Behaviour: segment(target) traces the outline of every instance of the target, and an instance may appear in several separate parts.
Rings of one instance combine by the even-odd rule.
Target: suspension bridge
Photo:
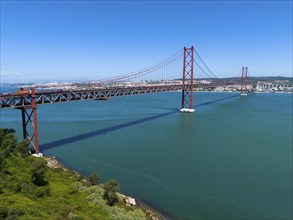
[[[195,80],[194,76],[199,77],[199,73],[203,74],[204,79],[217,79],[217,77],[206,64],[194,47],[188,48],[184,47],[184,51],[180,50],[169,57],[155,64],[134,72],[122,75],[115,76],[99,80],[95,82],[81,83],[76,84],[73,89],[43,89],[38,91],[34,88],[25,89],[21,88],[16,93],[4,94],[0,95],[0,109],[12,108],[21,110],[23,138],[27,139],[37,154],[39,153],[38,127],[37,116],[37,106],[43,104],[49,104],[85,100],[106,100],[111,97],[120,96],[127,96],[152,93],[175,91],[182,91],[181,106],[180,112],[194,112],[193,103],[193,91],[196,89],[210,89],[219,86],[225,86],[240,85],[240,95],[246,95],[249,91],[248,86],[249,80],[248,67],[242,67],[242,73],[238,80],[226,82],[201,80]],[[30,125],[32,132],[28,132]],[[183,66],[182,63],[182,56],[183,58]]]

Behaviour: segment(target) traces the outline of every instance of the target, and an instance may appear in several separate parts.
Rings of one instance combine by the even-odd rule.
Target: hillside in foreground
[[[28,152],[28,144],[24,141],[18,142],[17,138],[11,130],[0,128],[0,219],[103,219],[152,219],[151,214],[146,210],[139,208],[126,206],[124,196],[118,193],[119,186],[113,179],[104,184],[96,184],[100,178],[96,175],[86,179],[82,176],[70,170],[61,167],[49,168],[45,159],[31,156]]]

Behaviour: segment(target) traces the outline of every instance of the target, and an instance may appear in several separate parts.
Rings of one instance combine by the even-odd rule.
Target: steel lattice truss
[[[114,88],[90,90],[75,90],[71,91],[51,92],[36,92],[35,96],[36,100],[36,104],[49,104],[61,102],[66,102],[84,100],[101,100],[116,96],[126,96],[142,94],[163,92],[174,91],[178,91],[182,89],[182,85],[175,85],[151,86],[142,87],[120,88]],[[17,108],[30,107],[32,103],[32,95],[20,95],[16,94],[9,94],[0,96],[0,109],[7,108]],[[188,85],[185,86],[188,87]]]
[[[184,47],[184,57],[183,74],[182,81],[184,86],[186,83],[186,81],[189,81],[189,87],[186,89],[182,89],[182,109],[186,108],[193,109],[193,89],[194,87],[193,82],[194,76],[193,72],[194,72],[193,66],[194,56],[194,47],[192,46],[193,47],[189,48]]]
[[[42,104],[50,104],[62,102],[78,101],[83,100],[101,100],[117,96],[127,96],[143,94],[164,92],[175,91],[187,90],[190,88],[190,84],[185,84],[184,86],[180,84],[176,84],[172,85],[168,84],[169,85],[146,86],[142,87],[118,88],[97,89],[85,90],[72,90],[57,92],[36,92],[35,96],[37,105]],[[0,109],[7,108],[17,108],[30,107],[32,103],[32,95],[22,95],[15,93],[14,94],[0,95]],[[194,88],[212,88],[221,85],[232,85],[236,83],[209,83],[205,84],[201,83],[194,83]]]

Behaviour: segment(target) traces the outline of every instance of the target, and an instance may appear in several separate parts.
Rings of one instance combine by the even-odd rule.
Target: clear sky
[[[194,45],[206,63],[218,77],[238,76],[242,66],[248,66],[250,75],[257,76],[271,76],[275,75],[292,76],[292,1],[122,1],[1,1],[1,82],[56,81],[74,79],[93,80],[126,73],[148,66],[167,57],[185,46]]]

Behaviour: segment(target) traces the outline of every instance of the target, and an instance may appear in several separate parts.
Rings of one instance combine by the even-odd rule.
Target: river
[[[97,171],[104,181],[114,177],[121,185],[121,191],[140,199],[164,213],[172,219],[292,219],[292,94],[252,94],[248,96],[240,96],[236,93],[194,93],[195,108],[196,112],[192,114],[179,113],[181,93],[173,92],[112,98],[108,101],[85,101],[42,105],[38,106],[38,115],[40,148],[43,154],[56,156],[66,165],[87,175]],[[3,109],[1,113],[1,127],[14,128],[21,138],[21,111]]]

